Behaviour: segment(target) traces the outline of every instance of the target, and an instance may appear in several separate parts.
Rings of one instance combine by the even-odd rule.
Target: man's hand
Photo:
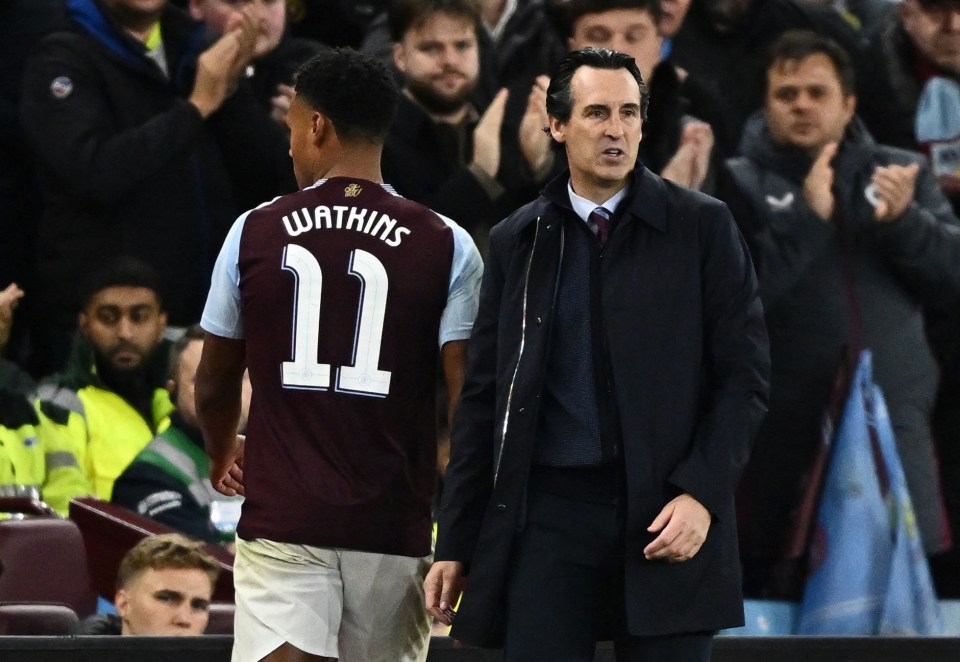
[[[276,88],[277,94],[271,98],[270,117],[280,124],[285,126],[285,119],[291,103],[295,91],[292,86],[281,83]]]
[[[545,169],[552,156],[551,148],[552,140],[549,134],[543,130],[548,126],[549,120],[546,110],[546,94],[550,81],[548,77],[542,75],[537,77],[534,85],[528,97],[526,109],[519,127],[518,138],[523,156],[530,169],[535,175]]]
[[[892,165],[884,167],[877,167],[871,178],[877,189],[879,201],[875,209],[875,219],[882,223],[888,223],[900,217],[914,199],[916,178],[920,167],[914,163],[907,166]]]
[[[835,141],[825,145],[814,162],[804,182],[803,189],[804,198],[808,206],[821,220],[829,221],[833,215],[834,207],[834,198],[832,192],[832,188],[834,180],[834,172],[830,162],[837,152],[838,145]]]
[[[451,625],[456,614],[453,608],[461,596],[464,584],[463,571],[463,564],[455,561],[438,561],[433,564],[424,581],[425,603],[427,610],[434,618],[447,625]]]
[[[222,460],[211,459],[211,483],[218,492],[227,496],[245,496],[243,481],[243,466],[245,435],[237,435],[236,444],[230,455]]]
[[[237,18],[232,21],[226,33],[198,57],[194,88],[188,100],[198,109],[202,117],[207,118],[220,107],[232,91],[237,79],[251,61],[254,51],[258,29],[254,21],[244,14],[236,14]]]
[[[715,142],[711,126],[707,123],[699,121],[693,121],[684,125],[680,144],[677,151],[660,174],[662,178],[692,189],[699,190],[705,180],[709,167],[710,156]]]
[[[0,351],[7,344],[11,332],[13,321],[13,313],[20,300],[24,295],[24,292],[16,283],[12,283],[0,292]]]
[[[500,146],[500,132],[508,93],[506,89],[501,89],[483,114],[473,132],[474,147],[473,152],[473,163],[480,168],[492,178],[495,178],[499,169],[501,153]]]
[[[670,562],[681,562],[689,560],[697,554],[706,538],[711,524],[711,516],[708,510],[693,497],[685,493],[673,499],[662,510],[647,530],[652,533],[659,532],[659,536],[644,549],[644,555],[649,560],[666,560]]]

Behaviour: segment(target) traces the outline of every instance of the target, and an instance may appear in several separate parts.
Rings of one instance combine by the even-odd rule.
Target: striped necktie
[[[593,229],[599,240],[601,245],[605,244],[609,235],[610,225],[609,212],[602,206],[594,209],[590,214],[588,218]]]

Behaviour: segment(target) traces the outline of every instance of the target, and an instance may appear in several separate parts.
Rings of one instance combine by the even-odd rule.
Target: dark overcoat
[[[743,624],[742,598],[733,503],[734,490],[766,406],[769,374],[768,345],[753,267],[744,243],[727,208],[719,201],[667,182],[639,166],[601,258],[602,305],[622,431],[627,492],[626,585],[628,626],[634,635],[652,635],[717,629]],[[566,235],[581,221],[571,209],[566,186],[570,174],[563,173],[535,200],[492,229],[478,315],[469,347],[468,375],[454,425],[452,449],[440,512],[436,559],[464,562],[468,582],[451,636],[476,645],[501,645],[504,591],[515,535],[524,525],[525,490],[531,462],[560,266]],[[714,519],[703,547],[691,561],[676,564],[645,560],[642,549],[656,537],[646,530],[665,503],[687,491],[708,509]],[[563,605],[530,605],[534,608],[560,609]]]

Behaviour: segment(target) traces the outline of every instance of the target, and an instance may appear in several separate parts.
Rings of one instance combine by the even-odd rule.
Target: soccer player
[[[237,219],[218,260],[202,324],[207,333],[196,384],[198,411],[211,463],[211,482],[224,493],[246,492],[238,530],[236,566],[237,613],[234,660],[425,660],[429,626],[420,585],[430,561],[431,506],[436,470],[435,375],[441,354],[451,402],[456,402],[465,366],[465,345],[476,312],[481,262],[469,235],[454,222],[400,196],[381,180],[380,155],[399,95],[392,78],[382,65],[347,48],[322,53],[299,69],[287,121],[296,176],[302,190],[258,207]],[[243,367],[248,366],[254,393],[245,443],[236,436]]]

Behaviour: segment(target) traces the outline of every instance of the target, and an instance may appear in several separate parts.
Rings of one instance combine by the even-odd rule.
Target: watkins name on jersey
[[[310,230],[320,230],[341,229],[361,232],[378,238],[391,247],[399,246],[404,236],[411,233],[410,229],[398,224],[398,221],[383,213],[365,208],[336,205],[330,207],[321,204],[312,210],[304,208],[283,216],[282,221],[289,236],[294,237]]]

